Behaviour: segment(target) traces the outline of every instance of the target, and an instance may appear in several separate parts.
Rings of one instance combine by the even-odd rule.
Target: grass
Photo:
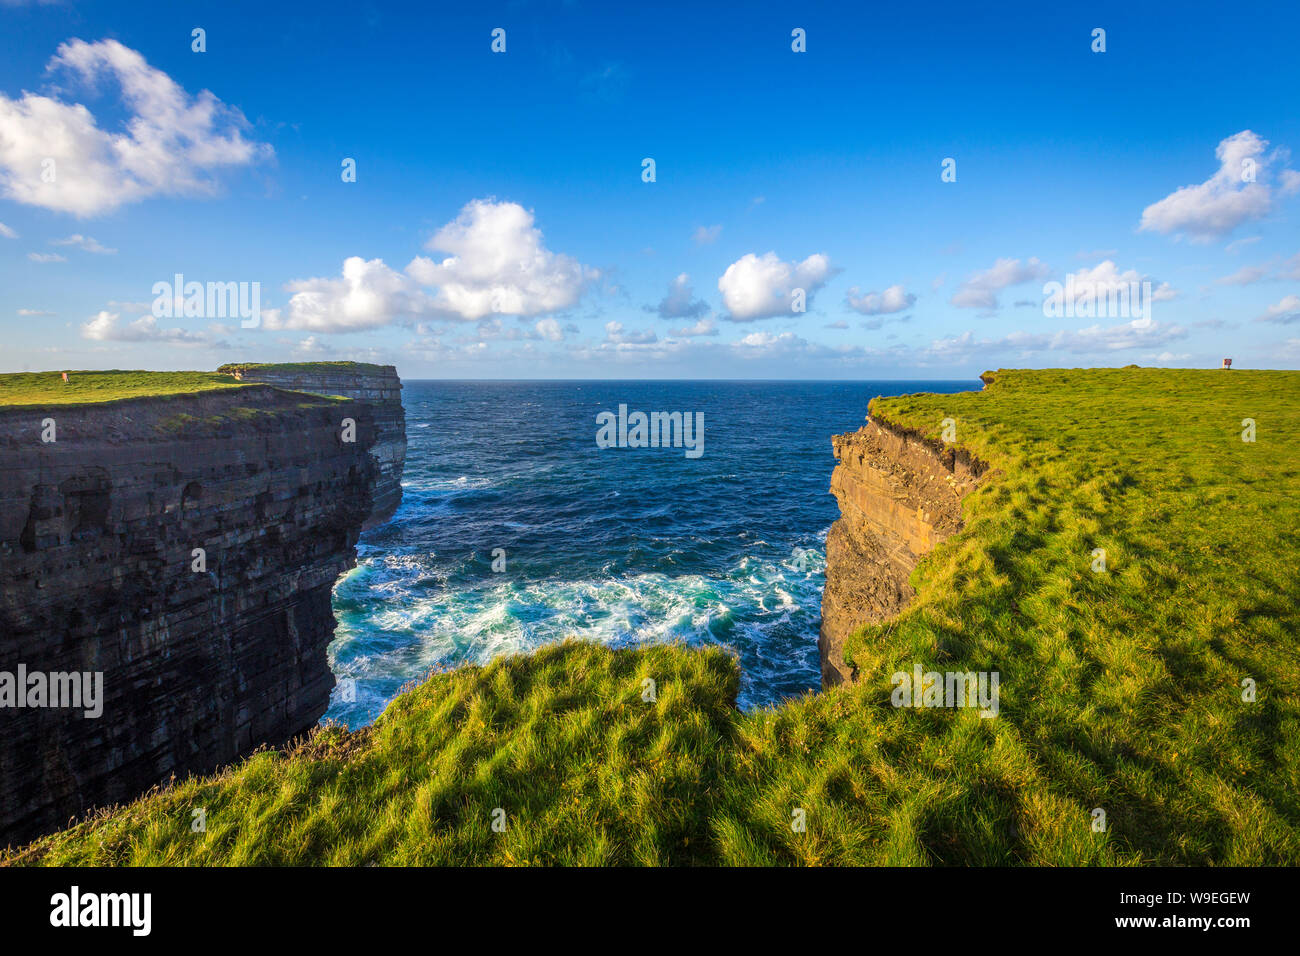
[[[40,845],[19,862],[134,864],[332,865],[473,863],[654,864],[709,861],[709,802],[682,796],[718,791],[738,680],[732,659],[720,650],[693,652],[662,646],[624,654],[583,643],[545,647],[530,657],[498,660],[489,666],[439,674],[393,702],[373,728],[357,734],[328,727],[290,753],[264,750],[217,777],[186,781]],[[653,676],[657,683],[655,703],[642,701],[642,680]],[[192,833],[193,809],[206,809],[206,833]],[[495,809],[504,809],[502,832],[493,831]]]
[[[186,780],[8,855],[9,863],[184,864],[1225,864],[1300,864],[1300,569],[1300,373],[1129,369],[995,373],[985,392],[876,399],[872,415],[938,436],[943,418],[956,418],[958,440],[996,471],[965,503],[966,528],[927,557],[913,575],[916,601],[894,621],[862,630],[846,647],[862,682],[744,715],[735,710],[735,663],[721,651],[662,646],[620,651],[574,642],[432,677],[395,700],[372,729],[351,733],[329,727],[293,750],[262,752],[213,777]],[[918,663],[925,669],[1000,672],[1000,716],[981,720],[973,710],[893,708],[890,675]],[[207,832],[191,832],[192,810],[206,808]],[[1257,422],[1256,442],[1242,442],[1244,418]],[[644,679],[655,679],[657,700],[642,700]],[[1092,571],[1096,548],[1106,549],[1106,571]],[[1093,830],[1093,809],[1105,810],[1106,830]],[[1255,702],[1242,700],[1245,678],[1255,681]],[[496,808],[505,811],[505,830],[491,828]],[[791,828],[797,810],[807,819],[803,833]]]
[[[352,368],[359,371],[378,370],[379,366],[349,362],[297,363],[224,365],[216,372],[185,371],[181,372],[162,372],[134,370],[68,371],[69,381],[64,382],[60,371],[0,374],[0,408],[19,407],[75,406],[146,397],[171,396],[234,388],[244,388],[256,383],[241,382],[231,376],[236,369],[257,368],[279,371],[308,373]],[[255,414],[254,410],[242,409],[248,415]],[[177,416],[178,421],[189,416]]]
[[[61,406],[91,404],[125,399],[183,394],[246,386],[228,375],[211,372],[158,372],[130,370],[78,371],[69,370],[69,382],[62,382],[61,371],[0,374],[0,407]]]

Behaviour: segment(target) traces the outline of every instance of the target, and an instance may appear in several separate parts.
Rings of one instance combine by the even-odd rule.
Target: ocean
[[[821,686],[817,647],[826,532],[839,513],[828,486],[834,462],[830,436],[862,427],[871,397],[925,391],[954,392],[981,388],[978,381],[744,382],[704,381],[585,381],[493,382],[409,381],[404,388],[408,444],[401,506],[391,522],[361,536],[358,566],[335,585],[334,608],[339,624],[328,654],[339,684],[325,718],[354,728],[370,724],[404,685],[434,670],[481,662],[573,636],[619,647],[659,641],[726,646],[738,656],[742,672],[739,705],[747,709],[774,704]],[[620,404],[633,411],[703,414],[703,454],[681,447],[597,447],[598,413],[618,414]]]

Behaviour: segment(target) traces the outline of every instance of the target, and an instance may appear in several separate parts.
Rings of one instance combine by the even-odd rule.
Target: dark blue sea
[[[748,710],[819,688],[818,637],[826,533],[839,511],[828,489],[833,465],[830,436],[862,427],[871,397],[923,391],[953,392],[980,388],[979,381],[781,382],[651,381],[443,382],[411,381],[404,390],[408,440],[403,502],[392,522],[361,537],[358,567],[335,586],[334,609],[340,625],[328,654],[340,683],[326,717],[356,728],[372,722],[403,685],[435,669],[480,662],[574,636],[621,647],[664,640],[726,647],[737,653],[742,669],[740,705]],[[597,414],[622,405],[630,411],[704,413],[703,456],[689,459],[684,448],[597,448]]]

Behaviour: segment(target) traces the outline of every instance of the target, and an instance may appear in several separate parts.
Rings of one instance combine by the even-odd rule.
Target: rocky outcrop
[[[920,558],[962,527],[961,500],[978,485],[986,467],[963,452],[873,417],[859,432],[833,437],[834,454],[839,462],[831,475],[831,491],[837,498],[841,513],[828,532],[826,547],[827,564],[819,644],[823,687],[829,687],[853,679],[852,669],[843,656],[844,641],[864,625],[884,621],[901,611],[914,595],[908,579]]]
[[[15,844],[62,825],[84,810],[129,799],[171,775],[207,772],[265,743],[275,745],[312,727],[327,708],[334,681],[325,653],[334,630],[330,591],[338,577],[355,564],[355,544],[364,524],[371,520],[382,469],[371,451],[382,442],[379,407],[364,401],[329,399],[255,385],[193,394],[41,409],[0,408],[0,678],[17,673],[102,674],[102,715],[87,716],[84,708],[8,705],[0,709],[0,845]],[[355,441],[348,441],[344,418],[353,419]]]
[[[366,521],[365,530],[383,523],[391,518],[401,501],[401,481],[406,450],[405,412],[401,402],[402,385],[394,366],[384,366],[341,362],[288,365],[237,364],[224,366],[218,371],[227,372],[244,381],[264,383],[283,388],[323,395],[337,395],[374,405],[378,438],[371,452],[379,466],[379,475],[376,481],[374,511]]]

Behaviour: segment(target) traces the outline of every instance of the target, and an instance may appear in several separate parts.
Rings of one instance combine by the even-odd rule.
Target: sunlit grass
[[[91,404],[123,399],[182,394],[245,386],[229,375],[212,372],[160,372],[129,370],[88,371],[70,370],[68,382],[64,382],[60,371],[0,374],[0,407]]]
[[[661,646],[623,654],[585,643],[544,647],[528,658],[502,658],[489,666],[436,675],[392,703],[373,728],[356,734],[329,727],[294,752],[263,751],[212,779],[191,779],[50,839],[18,859],[44,862],[120,864],[424,864],[449,863],[662,864],[711,860],[709,814],[729,744],[738,677],[733,659],[720,650],[693,651]],[[193,832],[194,809],[205,809],[206,832]],[[644,700],[646,678],[655,680],[655,701]]]

